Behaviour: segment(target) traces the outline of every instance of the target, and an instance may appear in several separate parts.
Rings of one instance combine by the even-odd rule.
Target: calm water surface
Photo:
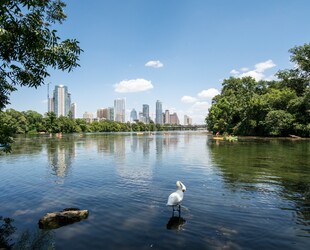
[[[14,219],[12,225],[17,229],[9,238],[16,242],[15,247],[26,248],[35,244],[43,249],[51,248],[60,249],[309,249],[310,243],[310,140],[305,140],[240,138],[238,142],[215,141],[205,133],[191,132],[177,133],[160,133],[151,135],[111,134],[66,135],[61,138],[43,136],[31,137],[19,137],[11,155],[0,155],[0,216]],[[88,219],[53,230],[39,230],[37,221],[47,212],[59,211],[67,207],[77,207],[90,210]],[[175,190],[176,180],[181,180],[187,187],[183,204],[181,218],[173,218],[171,209],[165,206],[169,194]]]

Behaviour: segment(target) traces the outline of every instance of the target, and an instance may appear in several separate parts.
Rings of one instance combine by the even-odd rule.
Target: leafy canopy
[[[250,77],[225,79],[222,84],[223,87],[220,95],[215,96],[212,101],[212,105],[206,118],[208,130],[213,132],[230,133],[241,135],[280,136],[296,135],[304,137],[310,137],[310,44],[305,44],[302,46],[297,46],[289,50],[291,54],[291,61],[295,63],[295,67],[292,69],[282,70],[277,73],[278,81],[256,81]]]
[[[51,68],[69,72],[76,67],[78,67],[79,56],[82,51],[77,40],[73,39],[68,39],[62,40],[57,35],[57,31],[51,27],[53,24],[62,23],[67,17],[63,10],[66,5],[60,0],[2,0],[0,7],[0,111],[9,103],[9,96],[11,92],[16,90],[16,86],[38,87],[44,83],[44,79],[50,75],[46,69]]]

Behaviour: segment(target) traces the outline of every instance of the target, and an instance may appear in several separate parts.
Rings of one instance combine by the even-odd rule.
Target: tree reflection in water
[[[12,238],[14,233],[18,229],[11,224],[15,221],[11,218],[4,218],[0,216],[0,249],[12,249],[16,250],[35,249],[55,249],[54,244],[54,236],[52,230],[38,230],[32,233],[27,230],[23,232],[19,238],[14,243]]]

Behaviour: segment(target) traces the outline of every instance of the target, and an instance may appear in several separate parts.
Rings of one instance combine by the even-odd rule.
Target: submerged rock
[[[83,219],[87,219],[89,213],[88,210],[81,210],[77,208],[67,208],[63,210],[58,212],[48,213],[42,217],[39,221],[39,228],[42,229],[54,229],[71,224],[77,222],[78,222]]]

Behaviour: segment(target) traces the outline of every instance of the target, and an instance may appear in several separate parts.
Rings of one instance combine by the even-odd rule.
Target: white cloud
[[[276,66],[273,62],[272,60],[267,60],[267,61],[259,63],[255,65],[256,71],[259,72],[263,73],[266,70],[272,68]]]
[[[193,103],[197,101],[197,99],[193,97],[189,96],[183,96],[181,99],[182,102],[185,103]]]
[[[192,106],[193,110],[198,111],[205,111],[207,113],[208,110],[210,106],[208,102],[197,102]]]
[[[229,72],[234,75],[240,74],[239,73],[239,71],[238,71],[234,69]]]
[[[253,78],[258,81],[261,80],[266,80],[271,79],[272,76],[268,76],[266,79],[264,72],[267,70],[272,68],[276,66],[276,65],[270,58],[269,60],[255,64],[255,69],[253,70],[249,70],[249,69],[245,67],[240,69],[240,70],[245,73],[239,73],[237,70],[233,69],[230,73],[236,77],[240,77],[240,78],[248,76],[254,77]]]
[[[202,98],[207,98],[211,99],[215,96],[221,93],[216,89],[214,88],[209,88],[211,89],[204,90],[199,93],[198,94],[199,97]]]
[[[190,104],[188,108],[184,113],[184,114],[188,115],[193,119],[193,123],[198,124],[204,124],[205,122],[205,118],[211,105],[211,101],[213,97],[221,93],[220,92],[220,91],[214,88],[208,88],[210,89],[203,90],[197,94],[197,97],[187,96],[183,96],[180,100],[184,103]]]
[[[158,60],[154,61],[148,61],[145,65],[146,67],[159,68],[163,67],[164,66],[163,63]]]
[[[114,85],[115,91],[116,92],[121,93],[125,93],[140,92],[148,90],[153,88],[152,82],[144,79],[134,79],[132,80],[124,80]]]
[[[255,70],[251,70],[253,71],[250,71],[243,73],[237,76],[239,77],[240,77],[240,78],[249,76],[253,78],[258,81],[263,79],[264,78],[264,74]]]

